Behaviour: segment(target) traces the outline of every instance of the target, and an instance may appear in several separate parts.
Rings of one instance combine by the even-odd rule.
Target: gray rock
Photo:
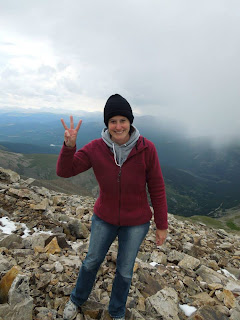
[[[56,261],[54,265],[55,270],[58,274],[59,273],[63,272],[64,268],[62,264],[58,261]]]
[[[208,283],[220,283],[225,285],[228,281],[228,278],[217,272],[203,265],[198,269],[196,270],[196,274],[200,275],[203,280],[204,281]]]
[[[230,236],[229,235],[224,229],[219,229],[217,233],[218,236],[223,239]]]
[[[187,243],[184,243],[183,248],[183,252],[189,254],[190,254],[194,246],[194,244],[189,242],[185,242]]]
[[[240,311],[236,310],[233,310],[230,317],[230,320],[239,320],[240,318]]]
[[[88,229],[81,221],[82,220],[77,219],[73,219],[68,223],[68,227],[72,236],[76,237],[76,239],[85,239],[89,236],[89,232],[90,233]]]
[[[27,189],[19,189],[11,188],[8,190],[8,194],[11,195],[16,196],[23,199],[33,200],[37,202],[40,202],[41,200],[41,198],[36,194],[30,190],[26,188]]]
[[[2,235],[0,239],[0,247],[5,247],[9,249],[19,247],[17,248],[21,248],[23,246],[22,242],[22,238],[19,236],[13,233],[12,234],[6,235]]]
[[[5,258],[1,253],[0,256],[0,272],[4,271],[8,271],[10,268],[10,264],[9,260]]]
[[[10,183],[18,182],[20,179],[20,175],[15,172],[11,170],[2,168],[1,166],[0,169],[0,180],[3,180]]]
[[[181,261],[185,256],[186,255],[182,252],[174,250],[170,251],[170,252],[168,256],[168,261],[176,263],[177,262]]]
[[[159,291],[154,295],[146,299],[146,311],[150,313],[151,316],[160,316],[164,319],[169,320],[179,320],[178,313],[179,312],[178,307],[178,296],[175,290],[171,288],[165,288],[160,291]]]
[[[14,305],[18,303],[22,302],[25,300],[31,300],[30,295],[29,285],[28,281],[29,281],[27,276],[26,275],[18,274],[14,280],[9,291],[8,297],[9,303],[10,305]]]
[[[151,255],[151,259],[152,261],[157,263],[166,265],[167,263],[167,256],[162,252],[153,251],[153,253]]]
[[[40,203],[34,204],[31,206],[32,209],[37,210],[44,211],[48,208],[49,204],[49,200],[47,199],[43,199]]]
[[[59,261],[61,264],[66,266],[79,268],[80,267],[82,263],[80,257],[76,256],[73,256],[71,255],[67,257],[63,256],[62,255],[59,259]]]
[[[203,306],[193,314],[192,315],[190,318],[187,319],[192,320],[227,320],[229,319],[225,314],[220,312],[217,310],[216,310],[215,306]]]
[[[30,297],[30,299],[25,300],[22,302],[15,305],[14,306],[14,307],[8,304],[5,304],[1,305],[0,303],[0,317],[5,320],[32,320],[33,306],[33,301]]]
[[[9,291],[8,295],[8,299],[9,303],[4,304],[0,305],[0,316],[4,317],[4,319],[11,320],[32,320],[33,306],[33,300],[30,296],[30,292],[28,282],[28,277],[24,275],[18,274],[14,280]]]
[[[232,252],[234,251],[234,247],[232,243],[229,243],[225,242],[227,243],[223,243],[219,245],[219,249],[220,248],[224,250],[226,250]]]
[[[46,241],[50,236],[50,234],[48,233],[37,233],[39,232],[35,233],[31,236],[26,239],[30,240],[32,248],[35,249],[33,248],[39,246],[41,247],[45,247],[45,243]]]
[[[200,260],[188,255],[184,255],[186,256],[178,263],[178,267],[179,266],[184,269],[188,269],[193,270],[197,268],[200,264]]]

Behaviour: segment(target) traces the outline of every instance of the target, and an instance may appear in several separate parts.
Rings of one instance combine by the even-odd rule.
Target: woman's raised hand
[[[74,128],[73,116],[70,116],[70,127],[69,129],[62,118],[61,120],[62,124],[65,130],[64,137],[65,145],[69,147],[75,147],[76,143],[77,135],[79,130],[82,123],[82,120],[79,121],[75,129]]]

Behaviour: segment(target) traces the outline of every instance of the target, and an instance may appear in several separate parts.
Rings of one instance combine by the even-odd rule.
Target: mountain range
[[[148,116],[135,116],[134,123],[142,135],[153,141],[157,149],[166,185],[169,213],[186,216],[201,215],[207,215],[211,217],[217,217],[225,215],[227,209],[240,207],[240,143],[236,140],[216,148],[208,137],[191,138],[186,136],[183,128],[179,127],[174,124]],[[61,189],[61,191],[87,195],[88,194],[96,196],[98,191],[96,181],[92,169],[78,176],[66,180],[57,177],[55,171],[57,157],[63,142],[63,128],[60,121],[62,117],[68,122],[68,115],[60,114],[19,112],[0,112],[0,166],[14,170],[24,176],[36,178],[38,183],[54,189]],[[101,136],[101,131],[104,126],[102,113],[90,113],[79,111],[83,120],[78,139],[78,148],[92,140]],[[80,120],[79,116],[74,115],[75,124]]]

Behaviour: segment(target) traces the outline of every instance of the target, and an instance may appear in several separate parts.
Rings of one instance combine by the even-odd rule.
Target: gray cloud
[[[56,108],[58,103],[60,108],[73,107],[80,103],[89,108],[100,109],[109,95],[118,92],[126,97],[138,113],[149,114],[171,121],[178,121],[190,135],[212,135],[216,140],[227,136],[239,134],[240,122],[240,110],[239,106],[240,96],[240,60],[240,39],[239,1],[227,0],[218,0],[197,2],[188,0],[179,1],[139,0],[127,0],[119,2],[108,0],[98,1],[41,1],[31,0],[15,1],[1,3],[0,18],[0,29],[24,38],[28,41],[42,42],[49,46],[56,60],[55,65],[46,63],[28,70],[8,69],[8,56],[3,48],[11,45],[2,39],[0,60],[2,62],[0,85],[5,81],[4,88],[0,92],[2,96],[1,105],[6,91],[11,95],[17,90],[18,95],[22,95],[22,101],[37,94],[38,100],[29,102],[48,107],[51,105]],[[21,57],[32,60],[25,52]],[[10,51],[9,55],[18,55],[17,52]]]

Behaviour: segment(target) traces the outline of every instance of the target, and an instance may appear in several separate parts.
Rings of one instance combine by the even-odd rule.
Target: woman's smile
[[[125,143],[129,140],[130,136],[129,134],[130,128],[130,124],[129,119],[123,116],[115,116],[109,119],[108,126],[109,133],[111,137],[112,141],[120,145]]]

